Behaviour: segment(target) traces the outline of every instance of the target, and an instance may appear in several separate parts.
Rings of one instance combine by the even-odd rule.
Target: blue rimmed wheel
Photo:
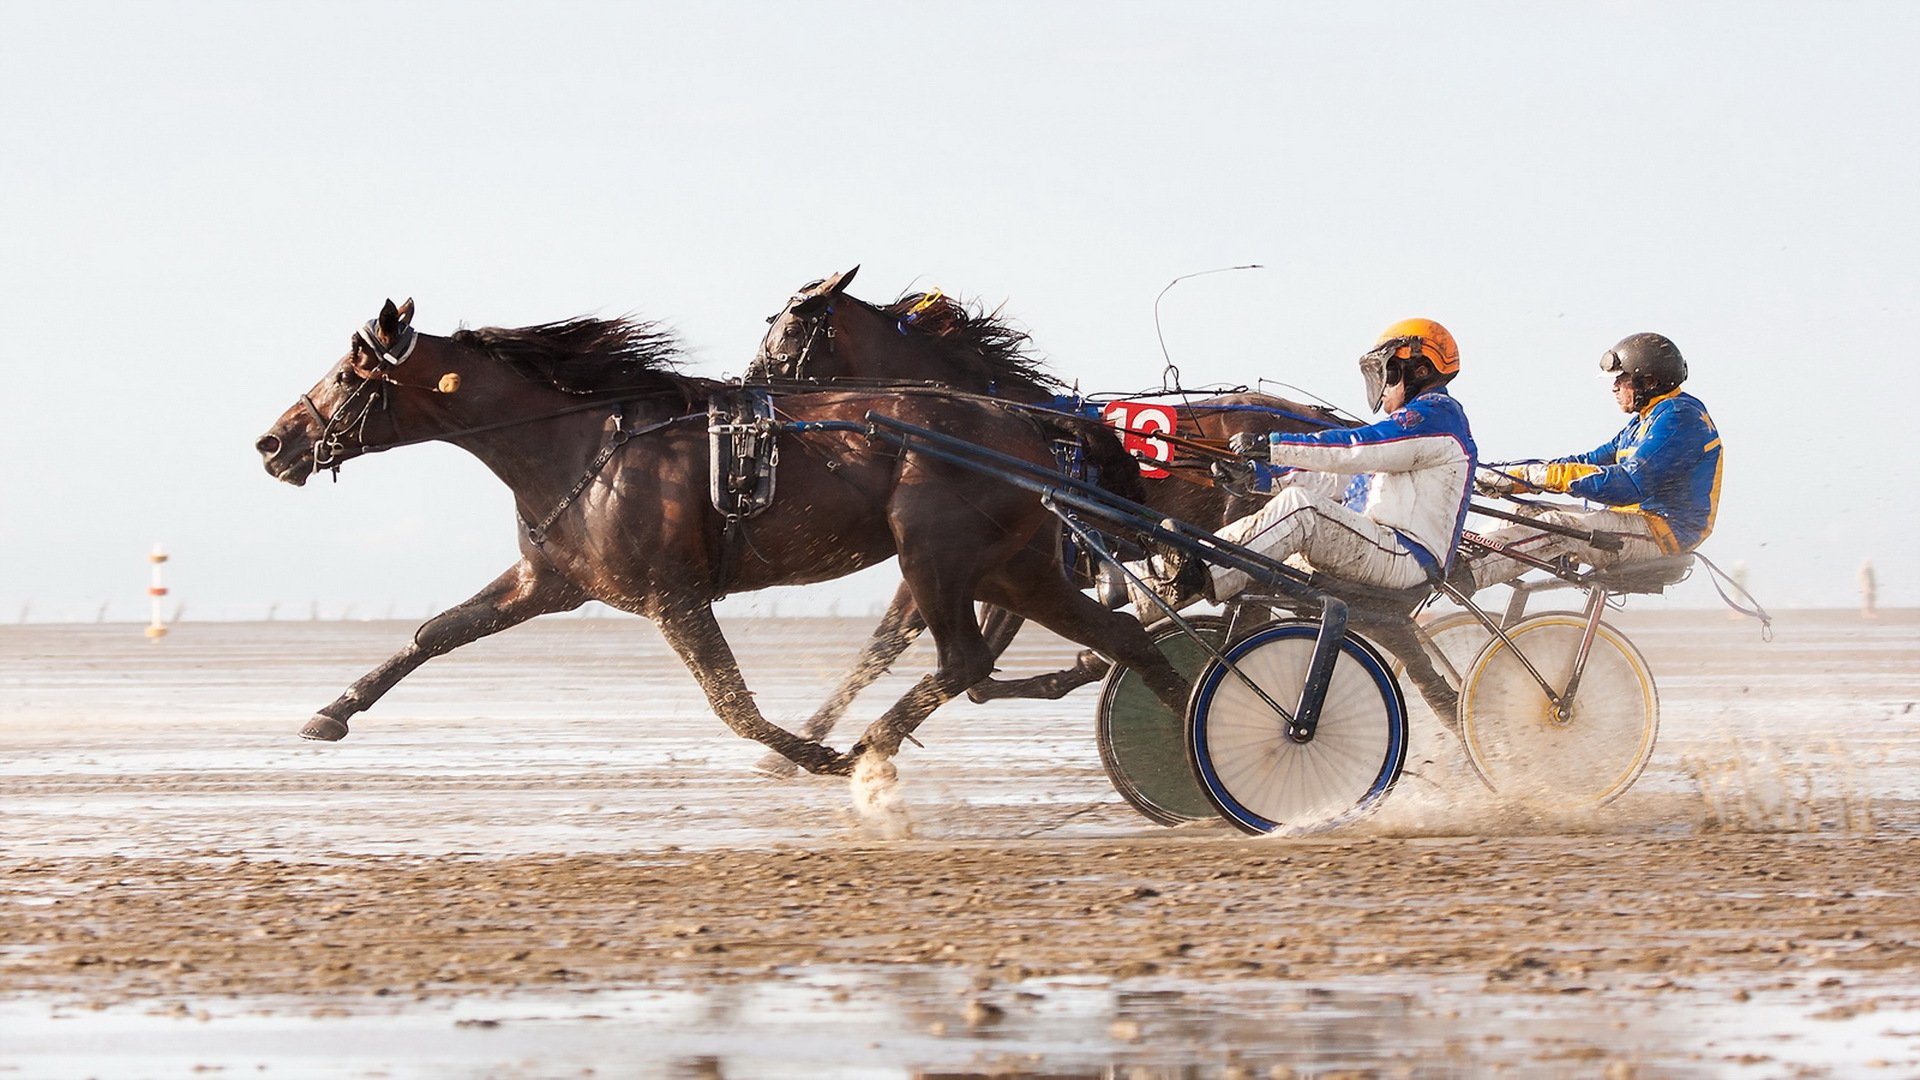
[[[1352,634],[1343,639],[1314,735],[1303,742],[1289,737],[1285,720],[1239,676],[1255,683],[1266,696],[1290,711],[1297,705],[1319,630],[1317,622],[1289,621],[1264,627],[1229,645],[1223,654],[1240,676],[1219,660],[1211,660],[1199,675],[1187,712],[1187,750],[1203,792],[1221,815],[1245,832],[1308,831],[1334,826],[1373,809],[1392,788],[1404,765],[1408,735],[1403,694],[1378,649]]]

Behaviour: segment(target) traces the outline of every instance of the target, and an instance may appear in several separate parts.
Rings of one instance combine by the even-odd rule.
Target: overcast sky
[[[250,445],[387,298],[416,297],[423,331],[635,312],[677,326],[703,374],[739,373],[773,312],[800,283],[860,263],[856,294],[875,301],[928,285],[1000,305],[1024,324],[1060,374],[1098,392],[1159,385],[1153,296],[1178,274],[1255,261],[1268,269],[1191,279],[1161,302],[1166,341],[1189,384],[1287,380],[1358,410],[1356,358],[1388,323],[1417,314],[1442,320],[1462,344],[1464,373],[1455,386],[1488,460],[1585,451],[1621,424],[1593,363],[1625,333],[1657,329],[1679,342],[1727,446],[1725,495],[1708,555],[1747,566],[1760,599],[1776,607],[1853,605],[1861,561],[1875,561],[1886,606],[1920,604],[1911,390],[1919,325],[1920,5],[1900,3],[1045,3],[359,4],[319,3],[0,5],[0,351],[0,620],[144,616],[145,551],[163,541],[188,618],[356,612],[417,617],[468,595],[516,558],[511,497],[477,462],[444,445],[352,461],[339,482],[288,488],[265,475]],[[890,571],[779,603],[861,605],[890,589]],[[1714,602],[1697,578],[1677,602]]]

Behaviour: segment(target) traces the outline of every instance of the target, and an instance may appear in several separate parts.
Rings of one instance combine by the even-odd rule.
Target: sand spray
[[[892,759],[870,753],[859,756],[849,783],[855,812],[863,830],[884,839],[904,839],[913,836],[912,823],[900,786],[898,770]]]

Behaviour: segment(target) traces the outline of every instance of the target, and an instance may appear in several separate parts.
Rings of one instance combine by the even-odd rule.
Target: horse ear
[[[395,339],[401,326],[401,313],[389,297],[383,306],[378,318],[378,331],[385,342],[392,343]]]
[[[852,268],[829,278],[818,291],[818,295],[825,296],[832,296],[839,295],[852,281],[860,268],[858,263]]]
[[[405,326],[410,326],[415,309],[414,299],[410,297],[398,307],[399,322]]]

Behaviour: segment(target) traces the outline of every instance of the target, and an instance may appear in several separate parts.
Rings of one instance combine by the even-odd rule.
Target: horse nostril
[[[276,436],[269,434],[261,437],[255,444],[258,452],[263,455],[272,455],[280,449],[280,441]]]

